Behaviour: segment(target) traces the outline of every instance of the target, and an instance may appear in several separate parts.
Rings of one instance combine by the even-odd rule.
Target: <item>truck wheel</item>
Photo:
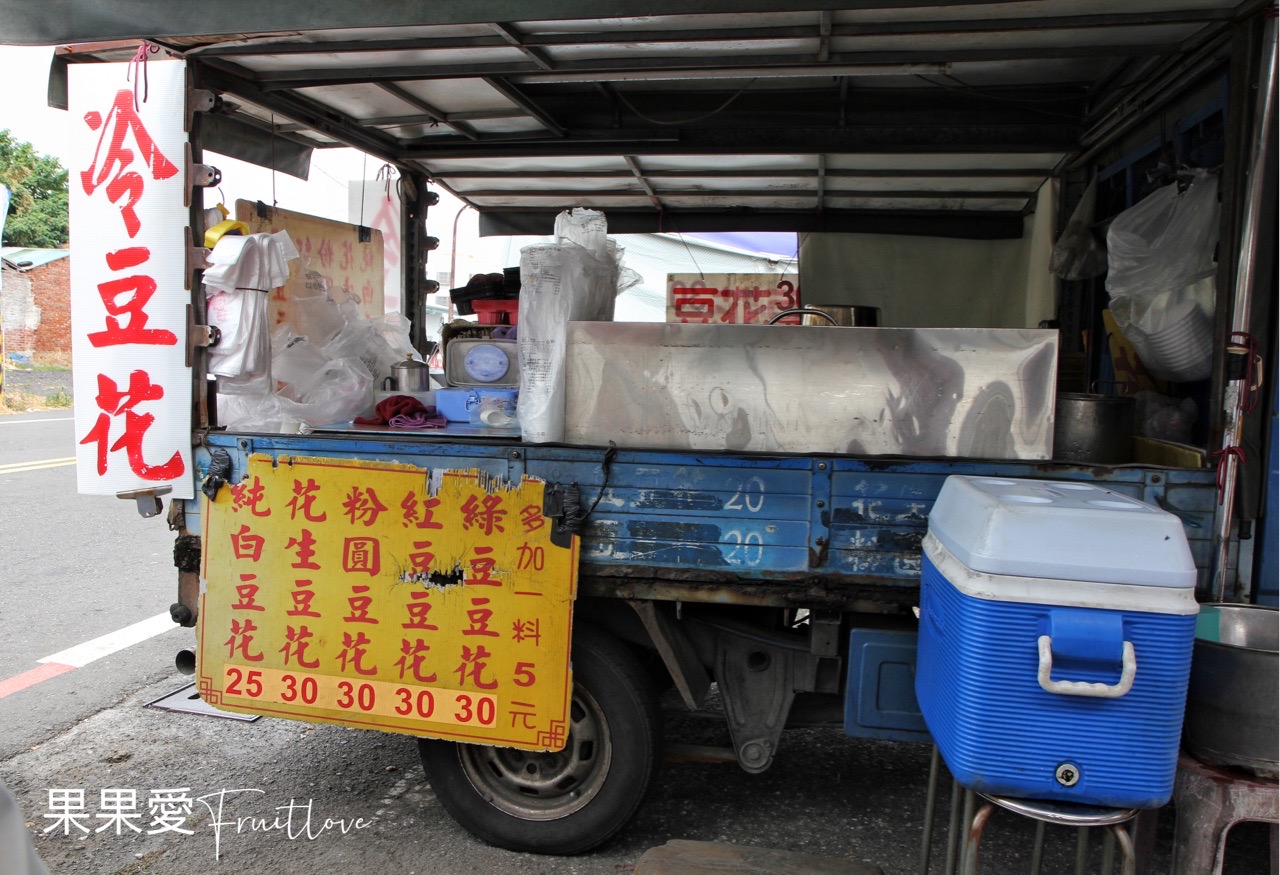
[[[574,683],[567,743],[562,751],[538,753],[508,748],[419,739],[419,753],[430,785],[445,809],[459,824],[485,842],[512,850],[557,855],[582,853],[605,842],[622,829],[640,805],[659,765],[660,721],[657,697],[642,664],[625,645],[592,626],[580,625],[574,629],[572,650]]]

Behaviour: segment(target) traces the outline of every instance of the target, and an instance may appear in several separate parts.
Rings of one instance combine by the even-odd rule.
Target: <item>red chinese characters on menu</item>
[[[764,324],[779,313],[799,306],[795,285],[787,280],[779,280],[773,288],[762,287],[757,283],[749,287],[737,286],[716,289],[699,280],[695,280],[687,286],[679,285],[672,287],[669,321],[683,323]]]
[[[255,473],[229,488],[225,547],[233,559],[229,609],[215,639],[228,666],[226,694],[272,702],[297,690],[301,699],[282,701],[325,709],[356,710],[433,720],[450,719],[459,724],[532,730],[538,717],[534,690],[546,664],[540,591],[515,589],[497,559],[503,530],[518,525],[527,536],[512,556],[518,571],[541,572],[544,566],[544,546],[526,539],[548,526],[539,506],[522,501],[509,507],[504,497],[476,489],[458,496],[458,526],[476,535],[452,575],[434,565],[437,531],[443,528],[440,499],[416,487],[405,489],[348,481],[340,486],[297,471],[268,485]],[[275,660],[282,686],[276,693],[263,684],[264,672],[276,671],[267,660]],[[331,701],[302,694],[335,686],[340,697]],[[280,577],[272,551],[279,550],[290,573]],[[397,580],[383,578],[383,563],[394,563]],[[523,692],[508,698],[497,693],[504,686]],[[394,704],[383,704],[390,688],[398,698]],[[345,682],[353,696],[343,696]]]
[[[148,183],[170,179],[179,172],[178,166],[161,152],[135,108],[132,89],[119,89],[106,112],[88,111],[82,121],[98,136],[90,165],[77,175],[86,196],[105,198],[119,209],[120,226],[98,229],[119,237],[118,246],[105,254],[97,290],[102,303],[102,328],[87,333],[87,340],[94,348],[124,348],[146,346],[178,346],[178,337],[169,329],[149,327],[148,306],[158,291],[156,279],[147,271],[151,248],[133,242],[147,230],[136,208],[145,195]],[[143,451],[147,433],[156,418],[145,406],[164,397],[167,390],[143,367],[129,372],[127,386],[112,374],[97,374],[98,392],[95,399],[99,412],[94,423],[78,443],[96,447],[96,473],[106,475],[113,453],[122,452],[131,473],[144,480],[155,482],[175,480],[183,475],[187,467],[179,451],[166,458],[152,459]]]

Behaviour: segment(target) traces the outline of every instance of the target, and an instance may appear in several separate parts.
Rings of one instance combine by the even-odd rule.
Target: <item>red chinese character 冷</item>
[[[358,673],[364,675],[371,675],[376,674],[377,670],[376,666],[365,668],[362,663],[367,653],[366,646],[372,642],[363,632],[359,632],[356,636],[343,632],[343,647],[337,658],[341,665],[342,671],[346,672],[349,664]]]
[[[494,531],[505,532],[502,522],[508,511],[500,509],[502,501],[501,496],[487,495],[481,500],[473,493],[462,506],[460,510],[464,513],[463,528],[468,530],[474,527],[480,528],[486,536],[492,535]]]
[[[292,626],[287,626],[286,633],[286,643],[279,650],[283,655],[284,665],[289,665],[291,655],[300,667],[309,668],[317,668],[320,660],[314,659],[309,662],[306,658],[306,651],[314,634],[307,626],[301,625],[296,629]]]
[[[101,130],[89,169],[80,173],[81,184],[86,194],[91,195],[105,182],[108,199],[114,204],[127,194],[129,199],[119,208],[128,234],[134,238],[141,226],[134,208],[142,196],[144,183],[142,175],[132,170],[125,170],[134,162],[134,151],[125,146],[125,139],[130,133],[153,180],[169,179],[178,173],[179,168],[162,154],[133,106],[134,96],[131,89],[119,89],[105,120],[98,111],[90,111],[83,119],[92,130]]]
[[[498,685],[496,680],[484,681],[482,676],[488,665],[486,660],[493,655],[482,645],[477,646],[474,651],[469,646],[463,645],[460,665],[454,670],[460,679],[460,684],[465,684],[469,677],[472,684],[479,689],[494,689]]]
[[[176,479],[186,471],[185,464],[179,452],[175,451],[168,461],[159,465],[151,465],[143,458],[143,445],[147,431],[156,420],[152,413],[139,414],[134,409],[141,403],[158,400],[164,396],[163,387],[152,383],[146,370],[131,371],[128,390],[121,391],[115,381],[103,374],[98,375],[98,393],[95,400],[101,412],[91,431],[79,441],[81,445],[97,443],[97,473],[103,476],[107,470],[107,458],[112,419],[124,415],[124,433],[109,447],[112,452],[125,449],[131,472],[145,480],[163,481]]]
[[[228,658],[234,658],[238,649],[243,659],[252,662],[262,661],[264,657],[261,651],[255,655],[249,652],[253,637],[253,633],[257,631],[257,625],[251,620],[247,619],[243,621],[231,620],[231,636],[225,643],[229,648]]]
[[[434,683],[437,679],[437,675],[434,671],[428,675],[422,673],[422,666],[430,647],[421,639],[417,639],[411,644],[408,639],[402,639],[401,650],[402,655],[395,664],[399,669],[399,677],[402,681],[407,673],[411,673],[417,682],[426,683]]]
[[[388,509],[380,501],[372,489],[363,490],[358,487],[353,487],[351,493],[342,505],[352,525],[362,520],[367,528],[374,525],[379,514]]]
[[[242,525],[238,531],[231,534],[233,556],[237,559],[247,559],[256,563],[260,560],[265,542],[265,537],[253,534],[247,525]]]
[[[343,570],[348,573],[367,573],[371,576],[377,575],[380,570],[380,542],[373,538],[348,538],[344,540],[343,563]]]

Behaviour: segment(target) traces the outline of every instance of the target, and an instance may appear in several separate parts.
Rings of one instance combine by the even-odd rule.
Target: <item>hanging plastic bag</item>
[[[1218,177],[1197,169],[1185,189],[1175,184],[1160,189],[1114,219],[1108,231],[1108,273],[1106,287],[1111,296],[1111,310],[1122,333],[1129,340],[1150,372],[1159,378],[1184,382],[1207,378],[1212,372],[1212,335],[1217,267],[1213,259],[1219,231]]]
[[[1050,264],[1050,271],[1059,278],[1066,280],[1083,280],[1102,276],[1107,270],[1107,253],[1091,230],[1096,208],[1096,190],[1097,182],[1096,177],[1091,180],[1060,237],[1053,247]]]

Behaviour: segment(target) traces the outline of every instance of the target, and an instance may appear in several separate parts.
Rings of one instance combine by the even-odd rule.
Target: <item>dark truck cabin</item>
[[[220,431],[197,356],[195,430],[205,466],[209,449],[383,459],[579,483],[585,496],[608,495],[584,530],[577,622],[585,654],[619,668],[634,726],[653,722],[643,673],[695,708],[717,681],[739,762],[751,772],[768,768],[784,725],[830,721],[870,737],[922,740],[909,677],[920,546],[929,507],[947,474],[974,473],[1094,482],[1165,507],[1183,519],[1200,575],[1200,596],[1276,601],[1273,389],[1247,418],[1239,414],[1242,375],[1227,339],[1250,333],[1274,387],[1274,255],[1275,219],[1274,140],[1259,137],[1275,30],[1271,3],[1046,0],[1038,3],[816,2],[653,0],[639,17],[620,2],[329,5],[221,3],[189,21],[174,4],[146,4],[146,14],[87,2],[56,21],[32,21],[3,2],[0,31],[11,42],[76,44],[56,55],[50,92],[55,103],[68,64],[130,58],[140,38],[185,59],[201,99],[190,125],[193,159],[216,165],[220,153],[303,175],[311,150],[348,145],[396,165],[404,179],[404,306],[420,346],[434,230],[452,218],[432,211],[438,186],[477,209],[484,235],[549,234],[555,214],[571,206],[604,210],[611,232],[796,231],[805,302],[881,306],[886,326],[1059,328],[1058,392],[1088,392],[1113,379],[1103,277],[1056,282],[1048,276],[1048,256],[1091,179],[1098,183],[1092,230],[1100,240],[1111,218],[1190,168],[1207,168],[1221,179],[1221,208],[1212,376],[1166,390],[1194,401],[1200,416],[1187,448],[1116,465],[930,457],[661,451],[416,437],[377,442],[323,429],[299,438]],[[612,836],[638,805],[653,765],[644,728],[627,736],[627,757],[640,757],[629,794],[594,785],[611,807],[599,817],[567,794],[531,802],[498,753],[462,754],[427,743],[423,758],[451,812],[481,837],[516,849],[579,852]],[[755,542],[729,539],[731,497],[752,477],[769,493],[772,531]],[[851,636],[881,635],[886,668],[850,665]],[[1229,500],[1220,503],[1215,454],[1225,445],[1247,448],[1222,458]],[[197,577],[188,562],[179,599],[193,609]],[[493,808],[476,804],[467,781],[485,783]],[[755,563],[725,561],[733,552],[758,543]],[[198,504],[189,503],[183,540],[195,538]]]

